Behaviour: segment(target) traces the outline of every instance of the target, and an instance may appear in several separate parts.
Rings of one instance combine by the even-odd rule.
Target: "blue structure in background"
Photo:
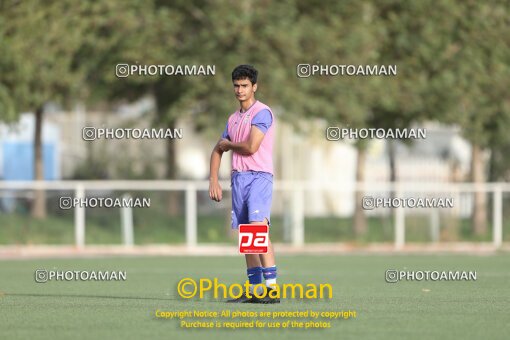
[[[2,146],[3,150],[3,180],[34,180],[34,150],[33,143],[27,142],[4,142]],[[44,180],[53,180],[57,179],[56,158],[56,147],[54,143],[43,143]]]

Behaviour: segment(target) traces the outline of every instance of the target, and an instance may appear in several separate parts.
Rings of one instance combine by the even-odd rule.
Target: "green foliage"
[[[19,111],[34,110],[49,101],[68,103],[79,99],[94,103],[121,99],[133,100],[149,93],[155,96],[158,107],[157,124],[170,124],[183,115],[191,113],[198,130],[215,137],[236,105],[232,92],[230,72],[238,63],[254,64],[260,71],[258,98],[274,107],[287,120],[297,123],[296,117],[326,119],[329,123],[361,127],[401,128],[422,120],[434,120],[461,126],[464,136],[477,145],[490,148],[501,154],[509,144],[506,131],[510,121],[510,16],[508,0],[495,0],[488,2],[443,0],[405,1],[395,0],[373,1],[304,1],[296,0],[274,1],[199,1],[156,1],[114,0],[105,2],[45,1],[0,1],[0,120],[12,119]],[[115,78],[115,67],[117,63],[164,64],[216,64],[216,75],[211,77],[180,77],[172,76]],[[301,63],[317,64],[398,65],[398,77],[296,77],[296,66]]]
[[[483,147],[498,144],[501,139],[506,140],[505,136],[510,116],[510,100],[507,92],[510,87],[510,19],[508,8],[510,1],[492,1],[488,3],[473,1],[466,1],[459,3],[451,1],[442,1],[449,6],[442,6],[442,15],[434,14],[435,18],[443,18],[442,22],[437,23],[433,36],[440,41],[436,59],[429,72],[431,85],[428,90],[436,99],[436,112],[430,111],[429,117],[436,117],[442,121],[460,125],[466,138],[475,144]]]
[[[79,14],[84,6],[77,2],[73,7],[70,1],[48,1],[43,4],[37,1],[18,2],[14,1],[7,1],[2,3],[2,12],[0,24],[0,34],[2,42],[0,46],[0,53],[2,57],[0,61],[0,83],[3,95],[0,97],[3,107],[9,107],[16,112],[27,110],[34,110],[50,100],[60,101],[67,95],[78,93],[83,75],[73,66],[73,58],[80,45],[80,36],[85,28]],[[0,117],[4,118],[9,112],[0,112]]]
[[[115,65],[119,63],[165,63],[171,55],[172,37],[170,28],[175,22],[171,13],[165,10],[156,11],[151,2],[125,1],[91,2],[78,2],[70,0],[41,2],[32,0],[23,2],[13,1],[2,2],[2,12],[0,16],[0,52],[2,56],[0,63],[0,118],[4,118],[11,112],[34,110],[49,101],[59,102],[63,104],[79,100],[106,100],[119,97],[132,99],[147,93],[145,84],[157,81],[149,77],[131,77],[127,79],[119,79],[115,77]]]

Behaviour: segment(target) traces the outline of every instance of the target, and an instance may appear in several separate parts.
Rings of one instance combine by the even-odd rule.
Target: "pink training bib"
[[[273,167],[272,152],[274,137],[275,117],[270,108],[257,100],[246,112],[242,113],[238,110],[229,117],[228,122],[228,134],[232,142],[237,143],[247,141],[250,135],[252,121],[256,114],[265,109],[270,112],[273,120],[271,126],[267,131],[257,152],[251,155],[242,155],[235,152],[232,153],[232,171],[261,171],[273,174]]]

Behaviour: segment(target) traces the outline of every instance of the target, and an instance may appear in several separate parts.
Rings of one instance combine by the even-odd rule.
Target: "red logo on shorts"
[[[269,227],[264,224],[239,224],[239,252],[243,254],[264,254],[268,252],[269,231]]]

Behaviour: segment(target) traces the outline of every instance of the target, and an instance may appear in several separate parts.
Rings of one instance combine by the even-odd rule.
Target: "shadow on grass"
[[[5,293],[0,295],[0,297],[7,296],[33,297],[39,297],[62,298],[86,298],[109,299],[116,299],[139,300],[164,301],[181,301],[185,302],[185,300],[178,298],[162,298],[140,297],[112,296],[102,295],[86,295],[78,294],[80,295],[64,294],[44,294],[22,293]],[[198,299],[202,302],[215,303],[219,303],[223,304],[227,303],[227,299],[217,298],[219,299]]]
[[[133,297],[119,296],[97,295],[82,295],[60,294],[37,294],[29,293],[27,294],[23,293],[4,293],[3,296],[15,296],[38,297],[44,297],[77,298],[95,298],[118,299],[141,300],[151,300],[158,301],[162,300],[169,301],[176,301],[182,299],[176,298],[162,298],[140,297]]]

